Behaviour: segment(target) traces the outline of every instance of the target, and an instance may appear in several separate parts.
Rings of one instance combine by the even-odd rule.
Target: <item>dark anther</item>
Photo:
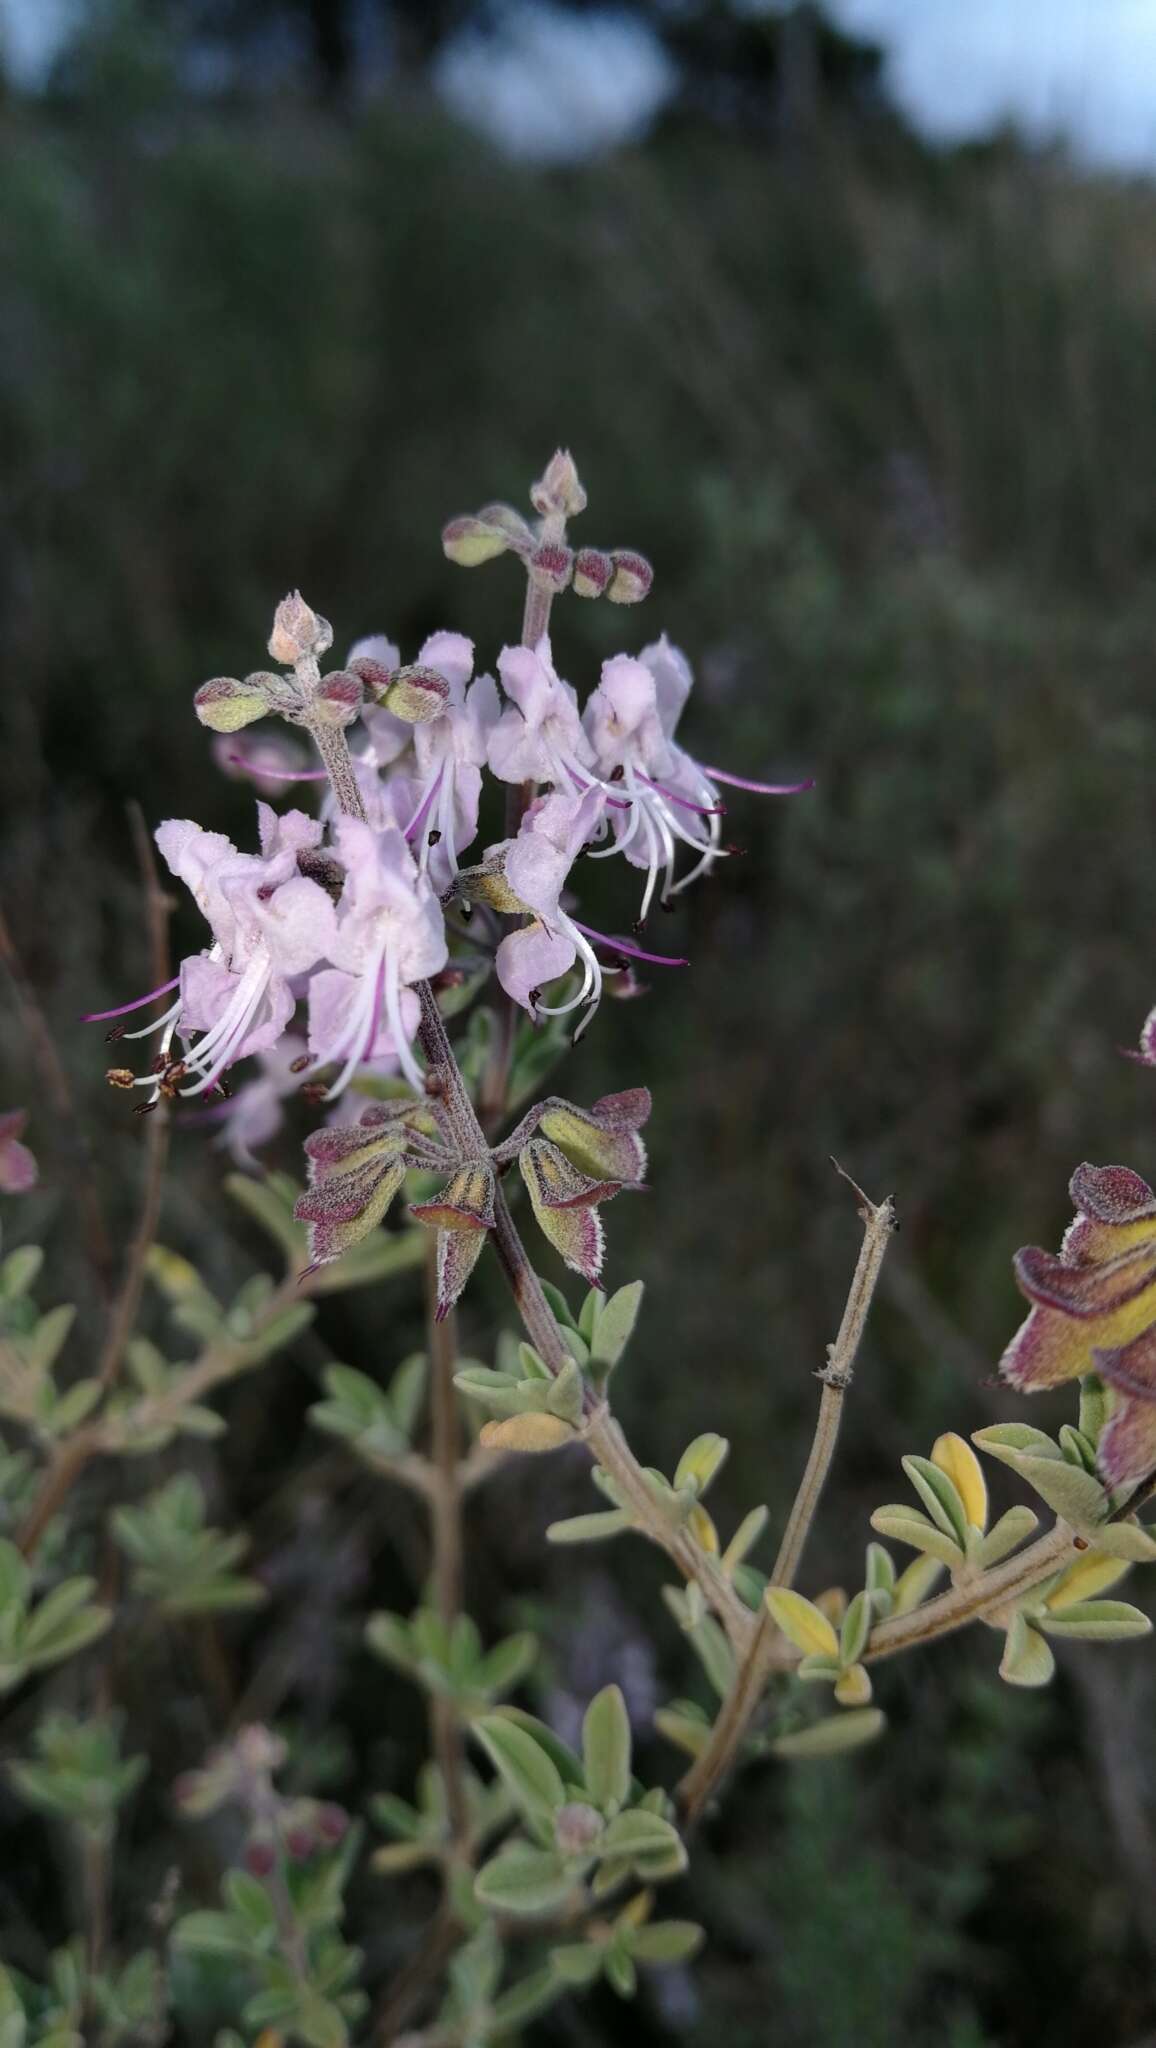
[[[149,1072],[155,1075],[161,1075],[166,1073],[171,1063],[170,1056],[166,1053],[158,1053],[151,1062]]]
[[[313,1063],[313,1054],[303,1053],[295,1058],[290,1064],[290,1073],[297,1074],[306,1071]]]
[[[607,779],[613,783],[624,781],[625,771],[624,764],[618,764],[610,773]]]
[[[110,1086],[120,1089],[131,1089],[136,1079],[131,1069],[114,1069],[107,1070],[106,1081]]]
[[[659,906],[664,913],[673,914],[677,907],[672,897],[666,896],[660,897]]]
[[[541,999],[542,992],[540,988],[533,988],[528,993],[528,1000],[532,1008],[536,1009]]]
[[[232,1088],[222,1075],[216,1082],[213,1092],[223,1099],[228,1101],[232,1096]]]
[[[436,846],[440,843],[442,836],[441,830],[435,828],[428,833],[427,838],[427,843],[431,848]]]
[[[105,1035],[105,1043],[111,1043],[119,1041],[126,1035],[127,1027],[124,1023],[118,1023],[111,1027]]]
[[[152,1113],[158,1106],[157,1098],[135,1105],[133,1109],[133,1114],[138,1117],[143,1117]]]
[[[459,905],[459,913],[463,922],[468,923],[473,915],[473,905],[463,898]]]
[[[635,935],[641,936],[645,933],[646,925],[645,919],[639,918],[633,922],[632,929]]]
[[[304,1084],[300,1090],[301,1098],[311,1105],[317,1105],[326,1099],[327,1087],[325,1083],[320,1081],[312,1081]]]

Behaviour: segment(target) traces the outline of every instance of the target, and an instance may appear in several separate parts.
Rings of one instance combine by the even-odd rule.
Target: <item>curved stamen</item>
[[[416,810],[404,830],[404,836],[410,844],[421,830],[441,787],[445,766],[443,762],[430,782],[422,797]]]
[[[714,767],[707,767],[705,772],[712,779],[752,793],[771,795],[786,795],[805,792],[815,786],[815,777],[793,784],[768,784],[742,778]]]
[[[379,952],[376,964],[363,978],[364,985],[352,1019],[334,1047],[329,1051],[328,1058],[335,1058],[343,1051],[347,1052],[345,1063],[338,1077],[325,1093],[324,1100],[334,1101],[345,1089],[359,1066],[369,1059],[379,1031],[383,1003],[386,949],[384,944]]]
[[[329,773],[325,768],[313,770],[290,770],[255,764],[239,751],[226,755],[227,762],[242,768],[255,779],[292,783],[326,781]]]
[[[671,967],[686,967],[692,963],[686,958],[661,955],[644,950],[634,943],[615,936],[603,934],[590,927],[573,921],[577,930],[583,933],[597,945],[601,945],[610,952],[651,964],[658,964]]]
[[[414,1056],[401,1013],[399,972],[395,956],[387,949],[385,959],[385,971],[384,990],[387,1016],[399,1063],[415,1094],[421,1096],[425,1091],[424,1076]]]
[[[242,975],[239,985],[221,1018],[187,1053],[187,1060],[200,1071],[201,1079],[180,1091],[183,1096],[198,1095],[214,1085],[227,1066],[237,1057],[237,1048],[247,1032],[272,977],[272,961],[266,953],[257,955]]]
[[[179,987],[180,979],[179,975],[159,986],[149,993],[120,1006],[101,1012],[89,1013],[80,1018],[82,1022],[105,1021],[117,1018],[143,1007],[160,997]]]
[[[709,807],[694,802],[674,789],[638,771],[637,779],[669,801],[695,812],[704,817],[725,815],[725,806],[718,805]]]

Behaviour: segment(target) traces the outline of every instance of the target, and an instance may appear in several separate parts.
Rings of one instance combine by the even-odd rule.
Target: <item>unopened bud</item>
[[[510,546],[520,552],[528,552],[532,546],[534,537],[530,526],[516,509],[502,502],[494,502],[481,507],[476,517],[487,524],[498,528],[506,534]]]
[[[354,656],[347,664],[347,672],[359,677],[367,692],[375,698],[380,698],[391,682],[394,670],[382,661],[365,656]]]
[[[380,702],[387,710],[409,724],[427,723],[441,715],[449,702],[450,690],[447,680],[438,671],[418,665],[411,665],[397,670]]]
[[[571,579],[574,561],[573,552],[562,543],[545,543],[538,546],[530,556],[527,564],[531,582],[556,594],[567,587]]]
[[[291,1826],[286,1830],[283,1838],[286,1852],[294,1862],[306,1862],[315,1854],[317,1847],[317,1839],[312,1828],[302,1822]]]
[[[326,674],[313,700],[313,710],[326,724],[342,726],[348,725],[360,712],[364,699],[364,684],[360,676],[344,669]]]
[[[268,684],[276,683],[276,679],[257,672],[242,680],[228,677],[218,677],[205,682],[194,694],[194,708],[201,723],[217,733],[233,733],[266,715],[273,706]]]
[[[320,1806],[317,1816],[317,1828],[323,1840],[330,1845],[334,1845],[342,1840],[348,1831],[349,1823],[349,1815],[342,1807],[332,1802],[326,1802]]]
[[[580,1856],[589,1850],[603,1832],[603,1819],[594,1807],[583,1802],[572,1802],[565,1805],[557,1812],[554,1822],[554,1836],[557,1849],[563,1857]]]
[[[653,579],[653,569],[643,556],[630,551],[615,550],[610,554],[614,572],[605,594],[611,602],[626,604],[638,603],[648,595]]]
[[[293,667],[300,658],[324,654],[332,644],[333,632],[328,621],[314,612],[298,592],[292,592],[278,605],[267,649],[273,659],[284,666]]]
[[[588,548],[579,551],[574,560],[573,587],[576,595],[586,598],[599,598],[606,592],[615,572],[614,563],[609,555],[599,550]]]
[[[535,509],[543,515],[554,513],[567,518],[578,516],[587,506],[587,497],[579,478],[575,463],[568,451],[557,450],[542,477],[531,487],[530,496]]]
[[[266,1835],[251,1835],[243,1851],[243,1865],[250,1875],[260,1879],[270,1876],[276,1867],[277,1857],[273,1841]]]
[[[511,544],[510,536],[501,526],[474,515],[465,515],[449,521],[443,529],[442,537],[443,549],[448,559],[461,566],[471,567],[480,566],[507,551]]]

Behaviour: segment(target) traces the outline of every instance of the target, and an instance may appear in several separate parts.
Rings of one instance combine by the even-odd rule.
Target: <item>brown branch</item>
[[[792,1586],[829,1471],[837,1440],[844,1400],[896,1218],[891,1197],[876,1206],[850,1181],[858,1199],[864,1235],[837,1337],[818,1376],[822,1382],[819,1413],[808,1461],[787,1524],[770,1582],[775,1588]],[[773,1670],[779,1632],[768,1608],[763,1606],[755,1623],[747,1651],[714,1725],[708,1743],[680,1784],[677,1795],[688,1825],[693,1823],[733,1766]]]
[[[430,1361],[432,1484],[429,1494],[432,1532],[434,1601],[441,1620],[450,1628],[460,1613],[462,1588],[462,1502],[459,1469],[459,1424],[453,1380],[457,1359],[456,1317],[452,1311],[441,1320],[437,1320],[437,1234],[431,1230],[427,1258],[428,1339]],[[453,1701],[433,1693],[430,1712],[434,1754],[442,1775],[453,1855],[462,1852],[469,1836],[469,1817],[465,1794],[463,1734]]]

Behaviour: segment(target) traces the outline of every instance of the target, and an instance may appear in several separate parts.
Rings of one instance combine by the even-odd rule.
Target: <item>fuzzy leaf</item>
[[[984,1539],[979,1551],[978,1562],[983,1569],[987,1569],[1008,1555],[1038,1527],[1038,1518],[1031,1509],[1023,1505],[1017,1505],[1006,1511],[993,1526]]]
[[[981,1466],[970,1445],[958,1434],[952,1432],[941,1435],[935,1442],[931,1455],[932,1461],[952,1482],[963,1505],[967,1523],[981,1531],[986,1528],[988,1508],[987,1490]]]
[[[818,1722],[804,1730],[776,1738],[771,1745],[772,1753],[786,1760],[799,1761],[824,1759],[859,1747],[876,1738],[881,1733],[886,1719],[880,1708],[866,1708],[846,1712]]]
[[[598,1693],[587,1708],[583,1723],[583,1751],[586,1789],[591,1802],[603,1813],[622,1807],[629,1793],[632,1742],[629,1718],[621,1689],[612,1683]]]
[[[575,1887],[575,1876],[553,1851],[516,1843],[501,1851],[479,1871],[474,1883],[474,1896],[478,1903],[492,1911],[522,1915],[552,1912],[565,1904]]]
[[[647,1925],[628,1931],[624,1938],[630,1954],[635,1961],[647,1966],[658,1967],[687,1963],[699,1952],[705,1939],[704,1929],[692,1922],[677,1919]]]
[[[691,1487],[700,1495],[705,1493],[725,1461],[730,1447],[726,1439],[712,1432],[707,1432],[693,1440],[684,1452],[677,1466],[673,1482],[675,1492]]]
[[[833,1625],[817,1606],[793,1590],[770,1586],[764,1596],[766,1605],[779,1628],[802,1654],[839,1658],[839,1640]]]
[[[1026,1688],[1039,1688],[1049,1683],[1054,1673],[1054,1657],[1043,1637],[1028,1623],[1022,1612],[1016,1612],[1008,1631],[1000,1667],[1000,1675],[1007,1683]]]
[[[561,1418],[542,1411],[514,1415],[504,1420],[487,1422],[479,1432],[479,1440],[486,1449],[539,1453],[552,1451],[574,1439],[574,1430]]]
[[[1149,1617],[1128,1603],[1108,1600],[1089,1600],[1057,1613],[1046,1610],[1037,1617],[1040,1626],[1047,1634],[1110,1641],[1151,1633],[1152,1623]]]
[[[918,1493],[931,1519],[945,1535],[964,1547],[968,1520],[960,1494],[950,1476],[931,1460],[909,1454],[901,1460],[903,1469]]]
[[[494,1715],[479,1718],[472,1723],[472,1732],[481,1744],[518,1805],[532,1817],[551,1817],[566,1801],[566,1787],[552,1758],[529,1730],[505,1717]]]
[[[556,1544],[578,1544],[606,1540],[631,1527],[631,1518],[624,1510],[614,1509],[603,1512],[593,1512],[550,1524],[546,1531],[547,1540]]]
[[[963,1561],[963,1554],[959,1545],[917,1510],[903,1504],[892,1504],[876,1510],[870,1518],[872,1528],[882,1535],[928,1554],[947,1567],[956,1569]]]

